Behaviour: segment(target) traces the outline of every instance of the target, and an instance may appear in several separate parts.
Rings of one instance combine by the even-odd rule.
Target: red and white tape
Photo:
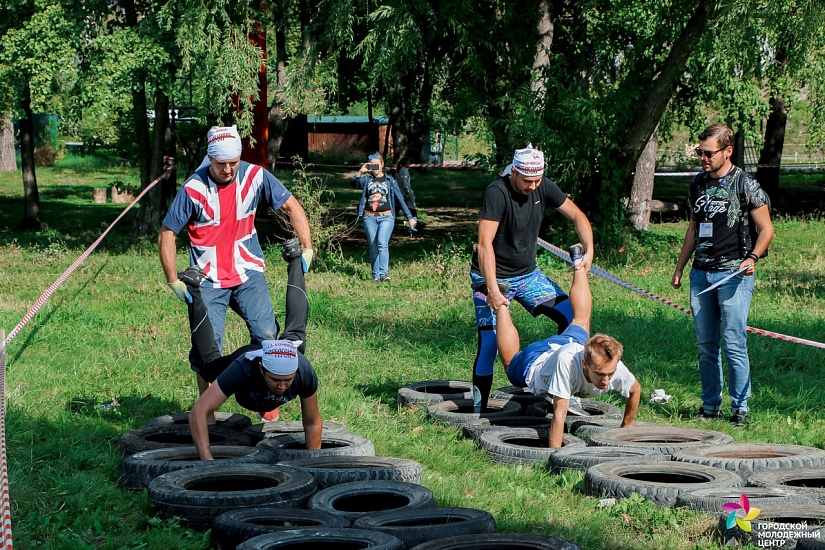
[[[684,313],[690,314],[690,309],[681,306],[669,300],[660,297],[650,292],[640,288],[625,281],[594,265],[590,268],[592,273],[606,280],[655,300],[672,307]],[[747,326],[747,332],[776,339],[823,349],[825,349],[825,344],[814,341],[782,334],[770,331]],[[537,241],[540,246],[566,262],[570,263],[570,258],[569,253],[540,238]]]
[[[162,175],[149,184],[120,214],[92,244],[58,278],[38,299],[5,340],[0,332],[0,390],[2,394],[0,401],[0,518],[2,533],[2,538],[0,542],[0,550],[13,550],[12,527],[10,509],[10,498],[5,431],[5,388],[6,354],[7,346],[57,289],[71,274],[94,250],[110,231],[139,200],[158,183],[170,175],[175,169],[175,165],[169,165]]]
[[[139,200],[158,183],[167,177],[175,170],[175,166],[173,165],[167,168],[162,175],[153,181],[145,188],[141,192],[120,214],[106,229],[58,278],[35,302],[15,328],[10,332],[9,336],[5,339],[4,344],[7,345],[31,319],[63,282],[70,276],[73,271],[83,263],[110,231]]]
[[[5,416],[6,408],[5,391],[6,347],[3,341],[2,332],[0,332],[0,388],[4,392],[0,401],[0,520],[2,532],[2,540],[0,540],[0,547],[4,550],[13,548],[12,526],[10,508],[10,498],[5,430]]]
[[[486,167],[475,163],[458,162],[446,163],[409,164],[409,168],[435,168],[458,169],[486,169]],[[358,170],[361,165],[335,164],[328,164],[308,163],[303,166],[310,167],[342,168],[354,170]],[[293,162],[279,161],[274,164],[277,166],[294,166]],[[392,168],[397,168],[400,166],[396,165]]]

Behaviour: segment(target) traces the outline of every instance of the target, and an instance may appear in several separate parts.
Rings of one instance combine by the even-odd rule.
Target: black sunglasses
[[[710,159],[717,153],[723,150],[727,148],[725,147],[721,148],[714,151],[710,151],[704,150],[699,147],[695,148],[695,152],[700,158],[703,157]]]

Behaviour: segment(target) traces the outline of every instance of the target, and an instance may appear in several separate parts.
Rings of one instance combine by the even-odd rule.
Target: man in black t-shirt
[[[690,276],[690,303],[699,352],[699,368],[702,387],[700,417],[715,418],[720,415],[722,385],[723,381],[720,339],[724,339],[724,349],[728,367],[728,390],[732,403],[731,422],[740,426],[749,420],[748,399],[751,393],[750,367],[747,346],[747,320],[754,284],[755,264],[767,249],[774,234],[766,196],[756,181],[731,162],[734,135],[731,129],[721,124],[714,124],[699,134],[699,146],[696,150],[704,170],[692,181],[690,193],[690,221],[671,282],[674,288],[680,288],[684,269],[691,255],[695,254]],[[759,232],[757,240],[751,243],[746,222],[751,223],[746,217],[751,218]]]
[[[207,425],[214,421],[215,411],[234,394],[236,401],[245,408],[262,414],[269,414],[293,399],[300,398],[302,422],[306,436],[306,449],[320,449],[323,420],[318,409],[317,396],[318,378],[312,366],[303,354],[305,346],[308,309],[300,247],[296,238],[287,242],[283,255],[288,264],[285,328],[279,340],[272,339],[241,347],[229,356],[221,356],[211,335],[212,329],[198,290],[197,268],[190,268],[178,277],[188,285],[192,300],[189,309],[193,351],[201,358],[197,373],[210,384],[193,406],[189,418],[193,440],[202,460],[212,460]]]
[[[544,176],[544,155],[530,145],[523,149],[516,150],[512,164],[506,168],[500,179],[495,181],[485,190],[479,215],[478,244],[472,260],[471,277],[479,340],[473,371],[473,384],[480,390],[482,408],[486,407],[493,379],[493,366],[497,352],[495,333],[495,315],[499,308],[508,305],[514,298],[535,317],[542,314],[557,322],[560,334],[573,318],[567,295],[557,284],[546,277],[536,265],[536,249],[539,230],[546,209],[552,207],[571,220],[585,250],[580,265],[588,272],[592,264],[594,245],[591,225],[582,211],[550,180]]]

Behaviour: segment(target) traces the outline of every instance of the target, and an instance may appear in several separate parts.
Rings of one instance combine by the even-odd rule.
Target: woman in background
[[[351,186],[363,190],[358,209],[358,215],[363,217],[364,228],[370,246],[370,261],[373,281],[390,281],[388,272],[389,262],[388,244],[395,224],[396,212],[396,203],[403,211],[411,228],[415,228],[416,221],[404,201],[404,195],[396,180],[383,172],[384,162],[380,154],[371,154],[367,162],[363,164],[351,181]]]

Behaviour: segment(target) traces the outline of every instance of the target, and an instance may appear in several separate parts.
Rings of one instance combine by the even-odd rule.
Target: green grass
[[[540,533],[572,540],[585,549],[718,549],[713,533],[715,517],[683,510],[664,510],[638,503],[598,510],[597,500],[580,493],[582,473],[555,475],[540,467],[515,467],[496,464],[453,429],[429,423],[419,412],[396,408],[396,390],[406,383],[430,379],[470,379],[476,334],[466,277],[474,238],[472,224],[452,228],[442,213],[430,215],[434,232],[419,240],[396,236],[391,245],[392,284],[372,284],[360,229],[328,263],[328,269],[307,276],[311,307],[308,355],[320,375],[319,401],[322,415],[372,439],[379,455],[404,457],[423,463],[425,485],[434,491],[440,505],[482,508],[492,511],[502,531]],[[115,485],[119,456],[114,443],[123,432],[143,426],[150,417],[190,409],[197,392],[188,361],[186,310],[165,287],[154,242],[128,243],[124,224],[64,284],[8,347],[6,431],[15,540],[17,548],[182,548],[207,548],[208,537],[161,518],[144,495],[124,492]],[[640,379],[645,395],[660,387],[675,397],[667,406],[641,404],[639,420],[719,430],[732,434],[737,442],[776,442],[823,446],[825,427],[822,420],[825,351],[752,335],[749,339],[753,372],[752,426],[737,430],[723,420],[704,423],[693,418],[700,390],[690,317],[678,311],[594,277],[594,329],[614,335],[625,344],[625,362]],[[20,174],[0,174],[0,328],[10,331],[41,294],[119,213],[121,205],[92,205],[91,188],[99,182],[136,177],[131,169],[114,165],[62,166],[38,171],[46,230],[22,234],[13,228],[22,211]],[[761,260],[749,325],[822,342],[825,332],[825,253],[821,218],[779,218],[769,258]],[[655,224],[650,233],[630,238],[620,251],[597,251],[596,262],[622,279],[687,306],[688,289],[674,291],[669,284],[685,223]],[[414,172],[413,183],[423,212],[452,208],[456,212],[475,208],[489,177],[482,172]],[[285,275],[278,249],[267,247],[267,276],[278,316],[282,318]],[[322,172],[341,207],[351,212],[359,197],[340,173]],[[545,337],[549,323],[513,308],[524,341]],[[544,253],[539,260],[548,275],[568,286],[570,272],[557,260]],[[245,343],[243,322],[230,315],[226,345],[228,350]],[[298,403],[284,407],[283,419],[299,419]],[[263,241],[273,239],[269,223],[261,223]],[[498,365],[495,387],[509,385]],[[231,400],[223,410],[245,412]],[[100,410],[115,399],[121,406]],[[179,266],[186,262],[181,248]]]

